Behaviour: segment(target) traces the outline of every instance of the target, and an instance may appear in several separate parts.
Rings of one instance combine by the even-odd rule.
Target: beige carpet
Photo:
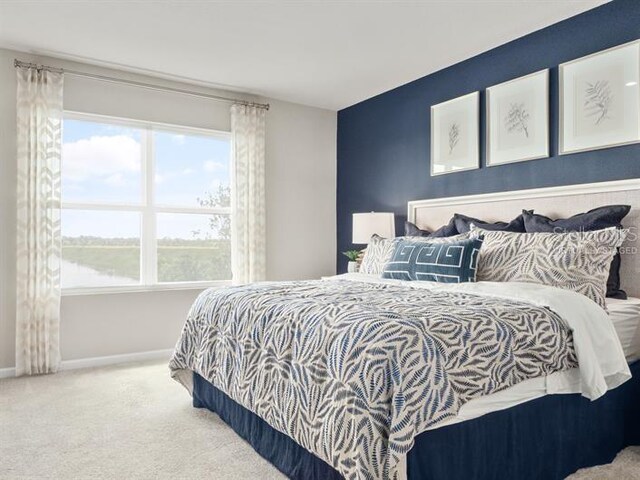
[[[188,394],[184,388],[170,379],[166,364],[157,362],[65,372],[56,375],[16,379],[0,380],[0,480],[51,479],[115,479],[122,480],[145,479],[257,479],[264,480],[284,478],[278,471],[256,453],[215,415],[205,410],[192,408]],[[640,446],[623,451],[613,464],[577,472],[571,480],[611,479],[620,480],[640,479]]]
[[[567,478],[569,480],[640,480],[640,446],[629,447],[618,454],[613,463],[609,464],[580,470]]]
[[[54,375],[0,381],[0,480],[26,479],[121,479],[281,479],[286,478],[259,455],[215,415],[203,409],[193,409],[188,391],[169,377],[167,362],[137,364],[64,372]]]

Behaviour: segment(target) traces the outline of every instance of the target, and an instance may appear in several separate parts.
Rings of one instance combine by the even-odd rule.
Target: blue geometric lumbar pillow
[[[390,260],[384,267],[382,278],[415,281],[433,281],[443,283],[475,282],[478,254],[483,242],[483,237],[448,243],[431,243],[420,241],[403,240],[398,243]]]

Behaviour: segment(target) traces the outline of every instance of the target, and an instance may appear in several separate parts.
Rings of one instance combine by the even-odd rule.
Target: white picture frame
[[[487,118],[486,149],[487,167],[549,157],[549,70],[546,69],[487,88],[486,93],[486,112]]]
[[[430,175],[434,176],[479,168],[479,91],[471,93],[436,105],[431,106],[431,150]]]
[[[564,63],[559,66],[560,84],[560,126],[559,151],[561,155],[626,145],[640,142],[640,40],[631,42]]]

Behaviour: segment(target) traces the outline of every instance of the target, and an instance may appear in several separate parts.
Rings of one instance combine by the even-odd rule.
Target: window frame
[[[80,202],[61,202],[60,212],[66,210],[128,212],[140,213],[140,283],[133,285],[121,285],[61,288],[62,296],[144,292],[172,290],[184,290],[203,289],[218,286],[230,285],[233,280],[158,282],[157,274],[157,255],[158,249],[157,228],[157,215],[163,213],[192,214],[223,214],[231,216],[231,207],[181,207],[155,203],[155,177],[156,171],[153,136],[154,130],[179,134],[205,136],[231,141],[231,132],[165,123],[131,119],[104,115],[65,110],[63,116],[63,129],[65,120],[75,120],[122,126],[141,130],[141,188],[140,203]],[[61,175],[64,176],[64,162]]]

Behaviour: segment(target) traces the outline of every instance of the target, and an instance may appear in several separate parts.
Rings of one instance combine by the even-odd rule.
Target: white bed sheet
[[[623,349],[627,361],[630,362],[640,359],[640,298],[629,297],[627,300],[612,299],[608,298],[606,301],[611,319]]]
[[[472,400],[461,407],[457,416],[432,427],[434,429],[479,417],[492,412],[506,409],[549,394],[566,394],[579,393],[593,400],[624,382],[631,376],[613,320],[622,318],[620,313],[614,314],[612,318],[596,304],[575,293],[541,285],[516,283],[478,282],[452,285],[429,282],[410,282],[413,287],[464,291],[507,298],[514,298],[549,307],[561,316],[573,331],[575,348],[581,367],[525,381],[499,392]],[[359,274],[346,274],[339,277],[355,281],[408,283],[396,280],[383,280],[378,277]],[[614,306],[614,311],[618,312],[623,310],[630,314],[632,307],[627,304],[625,308]],[[640,299],[636,299],[640,312]],[[623,322],[617,320],[619,327]]]

